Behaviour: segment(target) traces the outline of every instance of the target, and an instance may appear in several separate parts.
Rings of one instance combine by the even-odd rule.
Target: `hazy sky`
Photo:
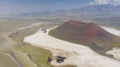
[[[79,8],[90,5],[109,4],[118,5],[120,4],[120,0],[0,0],[0,14],[3,13],[15,13],[26,12],[30,12],[37,11],[35,12],[44,11],[51,11],[60,10],[64,9],[62,10],[66,9],[64,10],[75,8]]]
[[[0,13],[4,13],[19,12],[25,12],[40,11],[52,11],[62,9],[64,10],[65,9],[79,8],[84,6],[88,5],[89,2],[93,0],[0,0]]]

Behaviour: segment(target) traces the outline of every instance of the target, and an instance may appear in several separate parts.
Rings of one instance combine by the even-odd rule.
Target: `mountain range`
[[[37,16],[35,15],[40,16],[38,15],[43,16],[45,16],[43,15],[48,16],[71,16],[86,17],[90,17],[88,18],[93,17],[94,18],[99,17],[97,18],[102,17],[120,17],[120,6],[118,5],[119,6],[107,5],[91,5],[89,6],[84,7],[80,8],[79,8],[68,10],[60,10],[52,12],[46,11],[48,12],[34,12],[22,13],[18,15],[25,16]]]

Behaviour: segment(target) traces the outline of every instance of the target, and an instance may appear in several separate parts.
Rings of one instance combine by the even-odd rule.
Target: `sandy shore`
[[[48,32],[52,29],[54,29],[52,28],[50,29],[48,29],[47,33],[44,33],[44,32],[40,30],[34,34],[29,36],[25,37],[24,42],[30,43],[34,46],[36,46],[44,48],[49,50],[54,54],[55,52],[57,56],[57,51],[59,50],[66,53],[66,52],[71,53],[70,56],[67,57],[63,63],[57,63],[54,59],[51,63],[52,65],[59,66],[68,64],[77,65],[79,67],[120,67],[120,62],[116,60],[103,56],[98,54],[88,47],[86,46],[76,44],[64,41],[53,37],[49,35],[48,36]],[[108,31],[111,29],[107,29]],[[113,31],[112,29],[111,31]],[[116,33],[115,34],[116,36]]]

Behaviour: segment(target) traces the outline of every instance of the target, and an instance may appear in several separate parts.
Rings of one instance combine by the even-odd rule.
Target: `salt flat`
[[[42,32],[41,29],[34,34],[26,37],[24,38],[24,42],[26,42],[32,44],[34,46],[42,47],[42,48],[46,47],[48,48],[44,48],[49,50],[53,53],[55,51],[50,50],[52,49],[61,50],[72,53],[71,56],[67,57],[65,61],[63,63],[59,63],[55,62],[55,60],[52,61],[51,64],[57,66],[69,64],[76,65],[79,67],[120,67],[120,62],[116,60],[112,59],[108,57],[103,56],[98,54],[88,47],[83,45],[77,44],[72,43],[61,40],[53,37],[49,35],[48,36],[48,32],[52,29],[54,29],[52,28],[50,29],[48,29],[46,34],[45,32],[44,34],[43,30]],[[120,32],[120,31],[116,30],[112,30],[106,27],[104,27],[104,29],[111,33],[114,31],[114,32]],[[115,33],[112,34],[118,35],[120,36],[118,33],[117,34]]]
[[[114,28],[102,26],[101,27],[110,33],[115,35],[120,36],[120,31]]]

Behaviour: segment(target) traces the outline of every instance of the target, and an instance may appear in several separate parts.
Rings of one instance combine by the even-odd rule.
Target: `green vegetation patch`
[[[52,56],[50,52],[47,50],[45,50],[41,48],[32,46],[28,44],[24,44],[26,45],[18,48],[16,49],[18,50],[26,54],[26,55],[32,62],[37,64],[38,66],[39,67],[53,67],[47,62],[48,58],[48,57]],[[26,59],[25,56],[24,58]],[[27,67],[25,64],[24,65]],[[16,52],[16,51],[15,50],[15,52]],[[21,57],[22,57],[22,56],[21,55]]]
[[[0,53],[0,67],[18,67],[17,62],[15,62],[14,58],[13,58],[9,55],[10,54]]]

